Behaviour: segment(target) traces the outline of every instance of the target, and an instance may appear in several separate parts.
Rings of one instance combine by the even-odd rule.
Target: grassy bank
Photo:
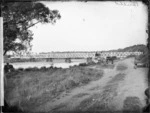
[[[63,69],[54,69],[36,70],[32,70],[14,71],[16,72],[6,74],[7,78],[7,84],[5,87],[5,95],[7,103],[12,106],[17,106],[23,110],[24,111],[33,111],[39,106],[51,101],[59,96],[61,93],[69,91],[77,87],[87,84],[91,81],[97,80],[101,78],[103,75],[103,71],[101,70],[88,69],[85,67],[71,67],[73,68]]]
[[[123,71],[127,69],[128,68],[126,64],[125,63],[121,63],[117,65],[116,70],[119,71]]]

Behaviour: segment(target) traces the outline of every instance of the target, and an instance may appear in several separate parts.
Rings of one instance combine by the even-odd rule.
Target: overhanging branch
[[[34,23],[26,28],[27,29],[28,29],[33,26],[41,22],[41,20],[39,21],[35,23]]]

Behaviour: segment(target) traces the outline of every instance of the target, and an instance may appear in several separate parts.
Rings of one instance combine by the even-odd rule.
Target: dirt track
[[[107,111],[105,110],[112,111],[123,111],[123,113],[134,110],[132,111],[140,112],[141,108],[146,105],[145,104],[145,98],[144,91],[147,87],[146,75],[148,74],[148,69],[144,68],[140,68],[134,69],[134,60],[133,58],[129,58],[115,63],[115,67],[112,69],[104,69],[104,76],[100,79],[96,81],[94,81],[85,86],[79,87],[75,89],[70,92],[66,92],[56,99],[51,102],[46,103],[43,105],[39,106],[39,109],[37,109],[38,113],[40,111],[48,111],[46,112],[53,111],[103,111]],[[99,69],[100,68],[92,67],[88,67],[91,68]],[[119,68],[122,66],[124,68]],[[36,112],[35,109],[34,112]]]

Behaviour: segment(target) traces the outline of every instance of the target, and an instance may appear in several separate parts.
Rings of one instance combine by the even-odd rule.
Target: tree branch
[[[5,50],[3,54],[3,56],[5,56],[7,52],[7,50]]]
[[[33,26],[41,22],[41,20],[39,21],[35,23],[34,23],[26,28],[27,29],[28,29]]]

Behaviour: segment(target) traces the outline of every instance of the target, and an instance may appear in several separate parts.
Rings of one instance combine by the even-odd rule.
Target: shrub
[[[77,83],[73,80],[70,80],[66,82],[65,87],[67,89],[71,89],[77,86],[79,84]]]
[[[32,71],[32,68],[30,67],[23,70],[27,71]]]
[[[72,66],[75,67],[77,67],[77,65]]]
[[[50,65],[49,69],[53,69],[55,67],[51,66]]]
[[[42,71],[46,71],[48,69],[44,66],[39,69]]]
[[[85,63],[80,63],[79,66],[87,66],[87,64]]]
[[[20,71],[24,71],[24,68],[19,68],[16,70]]]
[[[34,67],[33,66],[32,71],[38,71],[40,69],[38,67]]]
[[[81,81],[82,84],[86,84],[90,82],[90,79],[86,77],[84,77]]]

